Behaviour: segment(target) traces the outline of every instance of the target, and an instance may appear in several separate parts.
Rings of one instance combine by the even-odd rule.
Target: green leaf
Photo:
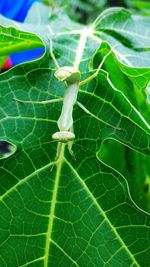
[[[25,50],[33,49],[34,48],[43,47],[43,42],[36,36],[31,33],[27,33],[20,31],[18,33],[18,30],[12,27],[9,27],[7,28],[0,25],[0,55],[3,56],[8,56],[9,54]]]
[[[48,39],[46,43],[47,51],[43,57],[35,61],[17,66],[7,72],[0,75],[0,140],[4,140],[16,146],[16,152],[8,158],[0,160],[0,256],[0,267],[18,267],[83,266],[96,267],[103,266],[111,267],[122,266],[137,266],[147,267],[149,263],[150,218],[148,214],[138,208],[132,200],[127,182],[119,170],[105,164],[99,156],[100,147],[106,139],[114,139],[119,143],[123,144],[148,156],[150,155],[150,132],[147,117],[139,113],[139,105],[133,98],[133,94],[127,94],[127,87],[122,87],[122,78],[126,79],[131,91],[135,86],[137,90],[137,78],[142,86],[141,92],[145,90],[148,82],[148,75],[144,68],[129,68],[118,61],[114,53],[110,54],[95,79],[80,87],[78,95],[78,103],[74,107],[73,113],[75,140],[72,147],[73,155],[69,153],[67,145],[52,141],[52,135],[58,130],[57,122],[61,112],[62,102],[56,102],[38,103],[45,100],[62,98],[67,85],[57,80],[54,75],[55,70],[49,52]],[[92,26],[85,28],[81,25],[73,23],[64,15],[60,29],[58,27],[61,15],[53,14],[50,20],[51,33],[53,40],[53,49],[60,66],[69,65],[81,70],[81,80],[86,79],[95,72],[96,64],[101,62],[101,58],[110,50],[109,46],[94,35]],[[116,79],[112,80],[112,72],[108,70],[108,63],[116,67],[118,79],[121,79],[120,84]],[[93,66],[95,70],[89,70],[89,65],[92,59],[94,54]],[[41,42],[46,40],[44,31]],[[134,74],[136,69],[138,73],[138,78]],[[19,36],[20,31],[15,29]],[[47,26],[43,25],[43,30]]]
[[[111,47],[106,43],[102,43],[100,47],[96,52],[94,56],[91,64],[91,68],[97,68],[102,60],[109,52],[110,54],[106,59],[103,65],[103,69],[104,69],[108,72],[109,76],[109,77],[115,88],[117,88],[120,92],[124,94],[125,96],[135,108],[141,112],[142,113],[138,116],[144,115],[149,124],[150,124],[149,115],[150,110],[150,106],[147,100],[147,94],[145,88],[147,88],[150,80],[150,69],[148,68],[132,68],[123,64],[117,60],[117,59],[113,51],[111,53]]]
[[[112,45],[117,46],[116,51],[118,58],[124,63],[130,66],[145,67],[150,65],[149,58],[150,39],[147,33],[147,29],[149,28],[150,18],[148,17],[133,15],[129,10],[121,8],[110,8],[103,12],[95,21],[94,25],[95,31],[95,35],[100,39],[106,40],[108,42]]]
[[[144,211],[150,212],[150,182],[149,175],[150,171],[149,158],[148,158],[141,154],[129,149],[129,147],[123,145],[113,140],[106,140],[102,145],[100,151],[98,152],[98,156],[101,161],[115,169],[117,169],[121,174],[125,176],[128,182],[131,195],[134,201],[140,208],[146,210]]]
[[[0,57],[0,69],[1,69],[6,59],[5,55],[4,57]]]
[[[128,7],[133,9],[133,12],[134,10],[137,14],[137,12],[144,15],[149,16],[150,14],[150,3],[149,3],[146,1],[141,0],[141,1],[134,0],[132,1],[126,0]]]
[[[148,263],[148,252],[138,253],[140,238],[135,240],[137,245],[132,245],[133,240],[130,235],[131,230],[134,237],[141,232],[143,240],[141,251],[147,249],[147,230],[143,224],[146,216],[136,209],[129,198],[125,180],[114,171],[103,165],[96,157],[96,146],[98,135],[104,131],[108,131],[107,127],[103,126],[95,119],[81,112],[79,120],[75,119],[75,132],[78,138],[73,147],[75,160],[67,153],[63,159],[61,172],[58,177],[59,164],[55,162],[56,144],[51,142],[51,135],[56,129],[56,123],[60,110],[53,105],[24,104],[13,100],[13,97],[29,98],[41,100],[46,98],[52,94],[52,84],[56,86],[53,91],[58,95],[58,82],[53,78],[53,74],[47,67],[44,59],[31,65],[27,64],[16,68],[1,76],[3,81],[3,99],[6,99],[5,94],[7,94],[7,100],[3,101],[2,111],[7,113],[8,117],[1,120],[1,130],[5,129],[4,137],[18,145],[17,154],[2,162],[1,173],[1,213],[3,218],[7,218],[7,222],[2,218],[1,225],[3,236],[1,250],[2,259],[1,264],[9,266],[14,265],[41,266],[45,255],[49,252],[50,256],[48,265],[45,257],[45,266],[55,265],[55,261],[59,267],[63,261],[64,266],[81,266],[85,264],[92,266],[102,264],[107,260],[113,267],[120,258],[126,267],[131,264],[138,266],[136,262],[143,263],[143,257]],[[12,95],[7,82],[11,76],[13,71],[14,82],[11,83],[14,89]],[[9,251],[9,261],[4,251]],[[34,89],[30,95],[30,83]],[[16,239],[18,246],[13,249]],[[24,84],[24,88],[19,87],[19,83]],[[76,110],[76,117],[80,113]],[[125,239],[128,232],[129,238]],[[51,76],[51,83],[48,82]],[[88,102],[92,101],[90,97]]]
[[[133,49],[141,51],[144,48],[149,50],[150,40],[146,33],[146,29],[145,27],[149,25],[149,18],[134,16],[129,10],[121,8],[112,8],[114,9],[109,9],[104,12],[96,19],[94,24],[95,26],[95,30],[100,32],[104,32],[109,35],[112,36],[117,39],[126,46],[128,47],[132,47]],[[136,25],[138,17],[142,21],[142,25],[141,26],[138,22],[138,26]],[[142,32],[143,27],[144,25],[144,32]]]

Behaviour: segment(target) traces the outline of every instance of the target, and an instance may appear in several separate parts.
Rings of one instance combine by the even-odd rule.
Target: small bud
[[[55,72],[55,76],[58,80],[62,81],[66,81],[68,83],[72,83],[70,84],[77,83],[80,81],[80,74],[79,70],[78,70],[73,67],[69,66],[65,66],[60,68]]]
[[[66,143],[73,140],[75,137],[74,133],[67,131],[59,131],[61,132],[57,132],[52,135],[52,139],[63,143]]]

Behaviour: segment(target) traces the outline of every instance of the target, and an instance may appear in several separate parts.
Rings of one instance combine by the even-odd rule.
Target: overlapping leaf
[[[9,27],[7,28],[0,25],[0,37],[1,35],[0,42],[0,56],[6,56],[11,54],[12,53],[25,50],[31,49],[39,47],[43,47],[43,43],[38,36],[34,35],[31,33],[27,33],[19,31],[16,29],[12,27]]]
[[[118,45],[116,51],[119,59],[126,64],[130,66],[136,66],[140,67],[149,66],[150,62],[149,61],[149,57],[145,51],[149,51],[150,44],[149,31],[149,25],[150,21],[149,17],[145,17],[133,15],[130,11],[125,9],[119,8],[115,8],[113,9],[109,9],[103,12],[96,20],[94,24],[95,31],[95,35],[102,39],[108,41],[112,45]]]
[[[147,88],[150,80],[150,69],[148,68],[135,68],[137,67],[132,68],[125,65],[119,62],[116,58],[114,54],[113,49],[113,47],[111,51],[111,47],[106,43],[102,43],[102,44],[95,54],[91,64],[91,68],[95,68],[95,69],[99,66],[99,62],[102,61],[102,58],[107,56],[107,57],[103,65],[103,69],[104,69],[108,72],[109,76],[109,78],[113,84],[115,88],[116,88],[126,96],[126,97],[137,110],[141,112],[142,113],[138,116],[144,115],[148,123],[150,122],[149,118],[150,106],[147,100],[147,94],[145,88]]]

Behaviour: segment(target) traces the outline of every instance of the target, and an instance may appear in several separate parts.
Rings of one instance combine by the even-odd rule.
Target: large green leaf
[[[58,130],[57,123],[62,107],[61,103],[38,104],[34,102],[63,97],[67,85],[55,79],[51,57],[48,50],[43,57],[35,61],[17,66],[0,76],[0,139],[15,145],[17,149],[12,156],[0,161],[0,249],[0,267],[18,267],[81,266],[115,266],[138,266],[147,267],[149,263],[150,218],[148,214],[138,208],[132,201],[127,183],[123,176],[115,169],[103,163],[98,153],[103,142],[107,139],[114,139],[146,155],[150,156],[150,132],[147,117],[139,113],[137,102],[133,102],[133,94],[127,94],[126,88],[121,88],[118,83],[113,82],[108,74],[107,63],[99,73],[96,78],[80,88],[78,96],[78,105],[75,105],[73,114],[74,122],[74,130],[76,137],[72,147],[74,155],[70,154],[66,145],[52,141],[51,135]],[[81,70],[81,79],[89,77],[95,70],[89,71],[88,66],[93,55],[100,44],[100,48],[94,56],[94,62],[101,61],[99,52],[105,43],[96,38],[93,33],[79,25],[72,23],[69,19],[62,22],[60,32],[55,31],[60,23],[59,16],[55,14],[51,17],[50,25],[53,35],[53,45],[55,53],[60,65],[73,65]],[[118,79],[124,77],[132,91],[136,83],[135,77],[130,79],[130,74],[134,72],[135,68],[128,69],[125,65],[121,64],[114,54],[108,58],[111,65],[116,64]],[[138,72],[141,77],[142,92],[148,83],[142,83],[143,79],[148,79],[147,72],[139,67]],[[32,102],[21,102],[16,99]],[[45,41],[45,32],[43,40]]]

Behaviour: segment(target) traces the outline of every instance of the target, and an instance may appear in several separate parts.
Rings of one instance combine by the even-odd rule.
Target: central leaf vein
[[[56,175],[54,183],[53,193],[52,195],[52,199],[51,203],[52,203],[50,210],[50,214],[48,224],[46,239],[45,248],[44,265],[44,267],[48,267],[48,262],[50,247],[51,243],[51,239],[53,227],[54,219],[55,210],[57,198],[57,195],[59,183],[61,171],[63,163],[64,155],[65,144],[59,143],[58,142],[57,150],[58,160],[56,166]]]

